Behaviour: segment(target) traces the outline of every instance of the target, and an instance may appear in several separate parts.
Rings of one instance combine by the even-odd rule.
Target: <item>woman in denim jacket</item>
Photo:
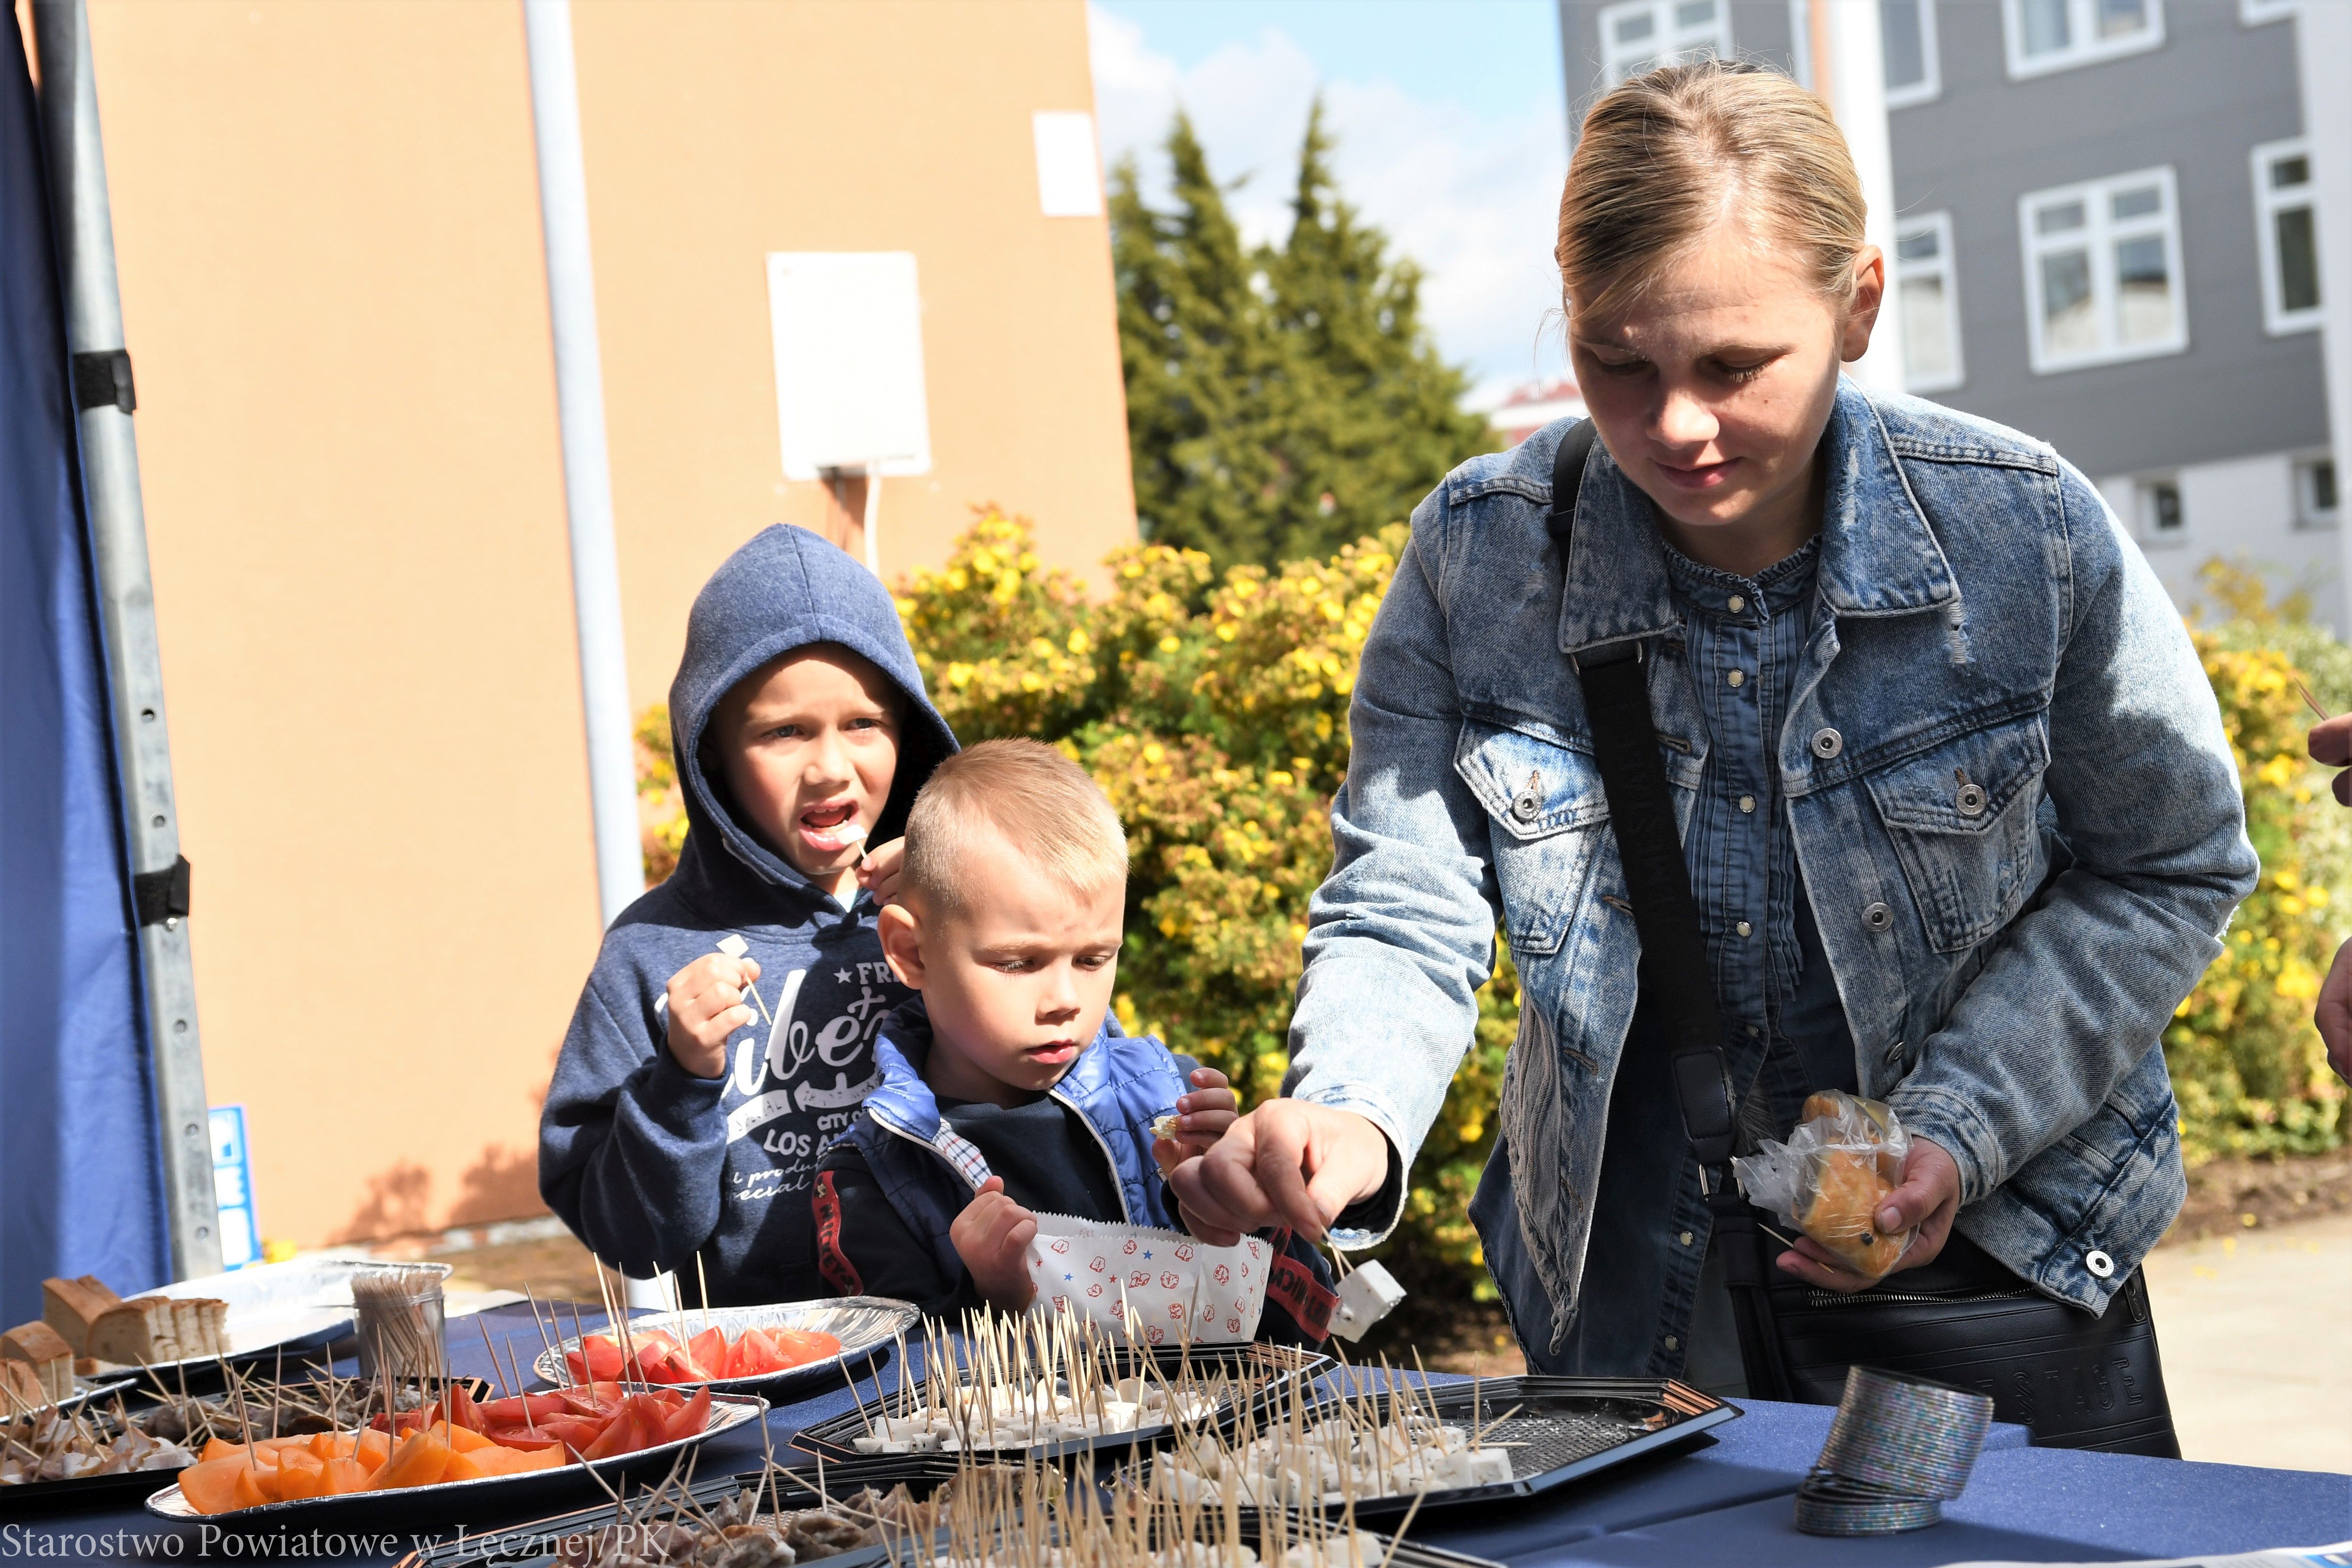
[[[1352,766],[1332,810],[1335,864],[1313,902],[1284,1099],[1260,1107],[1173,1180],[1197,1233],[1380,1217],[1338,1239],[1367,1245],[1395,1224],[1408,1168],[1471,1038],[1498,921],[1520,971],[1522,1029],[1506,1073],[1497,1145],[1472,1211],[1523,1348],[1539,1371],[1685,1376],[1736,1391],[1739,1357],[1703,1196],[1648,1008],[1637,1006],[1637,942],[1571,654],[1638,639],[1731,1061],[1752,1116],[1784,1136],[1807,1091],[1837,1087],[1889,1103],[1916,1139],[1902,1181],[1876,1217],[1884,1231],[1920,1227],[1904,1269],[1973,1246],[2049,1297],[2099,1312],[2169,1224],[2186,1192],[2160,1034],[2258,873],[2220,715],[2178,613],[2093,486],[2041,441],[1918,400],[1864,392],[1838,371],[1865,350],[1886,282],[1845,146],[1820,104],[1784,78],[1713,61],[1663,68],[1613,89],[1586,120],[1563,198],[1559,241],[1574,371],[1597,428],[1564,563],[1545,528],[1561,424],[1457,469],[1421,505],[1352,692]],[[1803,1239],[1777,1266],[1822,1290],[1863,1288],[1832,1254]]]

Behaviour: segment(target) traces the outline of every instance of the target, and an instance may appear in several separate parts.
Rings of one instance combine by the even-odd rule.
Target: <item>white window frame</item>
[[[2080,68],[2159,47],[2166,40],[2166,27],[2163,0],[2146,0],[2149,25],[2138,33],[2118,39],[2101,40],[2093,36],[2096,0],[2064,0],[2069,8],[2070,30],[2078,40],[2064,50],[2029,56],[2023,47],[2025,33],[2021,0],[2002,0],[2004,47],[2009,78],[2018,80]]]
[[[2239,9],[2241,25],[2253,26],[2286,20],[2294,16],[2297,0],[2240,0]]]
[[[1732,25],[1729,0],[1714,0],[1714,21],[1705,32],[1676,26],[1674,12],[1685,0],[1622,0],[1600,10],[1596,15],[1603,89],[1613,87],[1627,77],[1619,68],[1630,60],[1650,60],[1654,66],[1684,58],[1703,50],[1726,59],[1733,57]],[[1625,16],[1646,12],[1653,17],[1657,47],[1631,50],[1621,49],[1615,42],[1615,24]]]
[[[2050,374],[2182,352],[2189,346],[2178,189],[2174,168],[2166,165],[2026,193],[2018,199],[2018,222],[2025,279],[2031,368],[2037,374]],[[2174,331],[2166,338],[2131,345],[2114,344],[2109,338],[2116,304],[2112,247],[2117,240],[2137,237],[2147,232],[2162,235],[2175,315]],[[2058,357],[2045,348],[2041,258],[2045,252],[2087,247],[2092,258],[2091,288],[2104,346],[2091,352]],[[2116,190],[2155,183],[2164,196],[2161,218],[2115,224],[2108,203]],[[2071,200],[2080,200],[2085,207],[2085,229],[2056,236],[2042,236],[2036,232],[2035,209]]]
[[[1924,76],[1919,82],[1902,88],[1887,87],[1885,100],[1889,110],[1906,108],[1937,99],[1941,94],[1940,66],[1937,38],[1937,0],[1907,0],[1918,12]]]
[[[1946,211],[1903,218],[1895,228],[1896,255],[1893,259],[1894,308],[1902,310],[1902,287],[1906,276],[1938,276],[1942,282],[1947,331],[1952,350],[1952,365],[1947,373],[1926,376],[1906,374],[1905,390],[1915,394],[1948,391],[1962,385],[1966,380],[1951,217]],[[1905,263],[1899,256],[1903,239],[1923,232],[1932,232],[1937,236],[1937,260],[1927,264]]]
[[[2324,316],[2324,301],[2305,308],[2288,310],[2284,304],[2274,216],[2281,209],[2305,205],[2316,210],[2316,183],[2309,181],[2294,192],[2282,193],[2274,189],[2270,179],[2270,165],[2280,159],[2294,156],[2311,157],[2308,138],[2292,138],[2255,146],[2251,154],[2251,172],[2261,264],[2265,331],[2275,337],[2320,329]]]
[[[2314,504],[2312,494],[2314,486],[2312,472],[2317,465],[2324,463],[2333,465],[2332,455],[2324,451],[2299,457],[2292,465],[2295,528],[2300,530],[2333,530],[2340,526],[2344,507],[2342,475],[2336,475],[2336,504],[2332,509],[2321,509]]]
[[[2144,547],[2175,547],[2188,544],[2190,531],[2183,491],[2177,472],[2138,476],[2133,482],[2134,531]],[[2158,490],[2168,487],[2172,490],[2178,509],[2178,526],[2168,529],[2158,528]]]

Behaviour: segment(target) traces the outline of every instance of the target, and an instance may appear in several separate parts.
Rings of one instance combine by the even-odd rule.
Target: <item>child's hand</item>
[[[1005,1195],[1002,1179],[992,1176],[984,1181],[973,1201],[960,1214],[951,1226],[950,1239],[966,1266],[981,1296],[999,1311],[1025,1311],[1036,1295],[1025,1264],[1025,1249],[1037,1231],[1034,1216]]]
[[[870,892],[877,907],[891,903],[898,897],[905,845],[903,837],[878,846],[870,846],[856,870],[857,885]]]
[[[674,1060],[691,1075],[708,1080],[723,1077],[727,1070],[727,1044],[732,1034],[752,1023],[756,1016],[745,1000],[746,988],[755,983],[761,970],[755,959],[714,953],[699,957],[674,975],[667,983],[667,1046]]]
[[[1225,1076],[1213,1069],[1199,1068],[1189,1076],[1194,1090],[1177,1100],[1179,1135],[1173,1138],[1155,1138],[1151,1154],[1163,1179],[1183,1160],[1207,1152],[1237,1119],[1238,1101]]]

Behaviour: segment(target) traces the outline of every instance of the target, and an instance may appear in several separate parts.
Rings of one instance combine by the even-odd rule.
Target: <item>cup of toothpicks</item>
[[[453,1270],[447,1263],[370,1266],[354,1271],[350,1284],[357,1314],[358,1364],[362,1380],[387,1379],[395,1387],[408,1382],[439,1379],[447,1366],[444,1282]]]

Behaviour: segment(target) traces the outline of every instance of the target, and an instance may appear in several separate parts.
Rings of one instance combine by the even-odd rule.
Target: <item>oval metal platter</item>
[[[719,1327],[731,1341],[748,1327],[828,1333],[841,1342],[842,1349],[835,1354],[761,1375],[659,1385],[691,1389],[707,1386],[717,1392],[767,1391],[819,1382],[842,1383],[849,1367],[863,1364],[902,1334],[915,1332],[920,1315],[914,1304],[890,1298],[861,1297],[654,1313],[628,1318],[630,1329],[661,1328],[683,1343],[709,1327]],[[531,1364],[536,1376],[558,1385],[572,1380],[562,1356],[580,1348],[577,1336],[562,1340]],[[608,1327],[586,1331],[615,1338]]]
[[[713,1394],[709,1419],[700,1434],[585,1464],[577,1461],[556,1469],[383,1490],[372,1490],[271,1503],[215,1514],[204,1514],[190,1505],[177,1482],[144,1500],[147,1511],[167,1520],[212,1523],[242,1532],[327,1518],[346,1528],[363,1517],[387,1513],[407,1520],[445,1509],[467,1511],[499,1510],[543,1493],[595,1486],[587,1472],[608,1476],[617,1471],[668,1468],[681,1453],[731,1429],[761,1420],[769,1407],[766,1400],[750,1396]]]

